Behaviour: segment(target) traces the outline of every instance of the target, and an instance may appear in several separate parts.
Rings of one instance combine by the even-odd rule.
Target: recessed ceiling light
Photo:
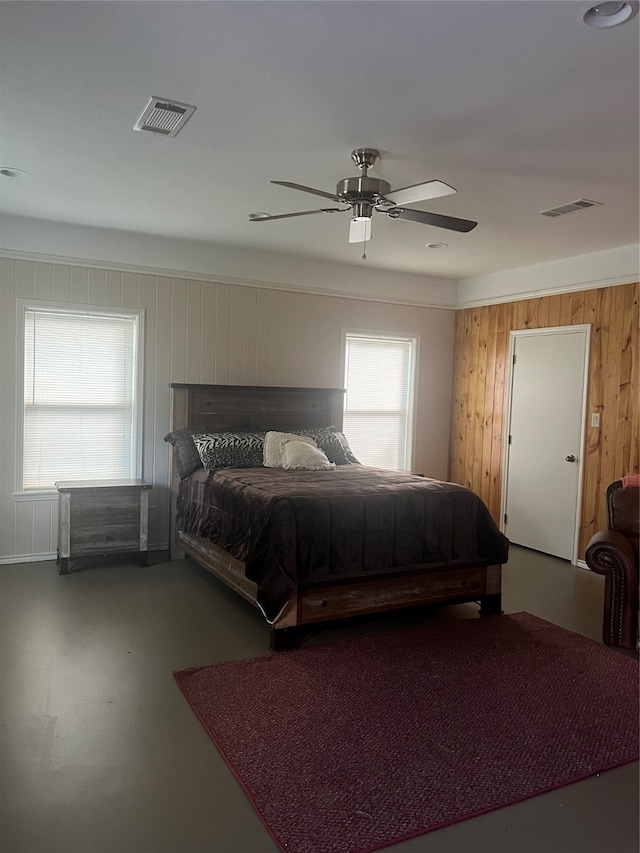
[[[442,249],[446,248],[449,244],[442,242],[433,242],[425,245],[427,246],[425,247],[432,249]]]
[[[28,177],[28,173],[26,171],[12,167],[0,167],[0,175],[11,178],[19,178]]]
[[[604,2],[595,4],[582,10],[581,14],[583,22],[591,27],[600,29],[607,28],[611,28],[627,22],[637,15],[639,6],[638,2]]]

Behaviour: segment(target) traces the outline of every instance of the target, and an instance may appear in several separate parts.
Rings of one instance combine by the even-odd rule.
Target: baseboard
[[[54,553],[49,553],[33,555],[17,555],[4,557],[0,557],[0,565],[4,565],[18,563],[43,562],[45,561],[56,560],[58,554]]]
[[[57,558],[57,552],[46,553],[31,555],[16,555],[0,557],[0,566],[12,564],[38,562],[55,561]],[[148,549],[149,552],[168,551],[169,547],[168,543],[151,546]]]

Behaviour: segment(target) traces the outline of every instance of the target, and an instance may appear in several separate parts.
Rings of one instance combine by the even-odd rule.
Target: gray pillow
[[[347,455],[342,443],[333,427],[327,427],[323,428],[318,428],[302,430],[292,430],[292,433],[310,438],[315,441],[317,445],[324,453],[327,457],[329,461],[337,465],[342,465],[349,464],[350,460]]]
[[[335,432],[338,438],[343,447],[346,456],[349,462],[353,464],[361,464],[358,459],[354,456],[347,439],[343,432]]]
[[[198,469],[203,467],[200,456],[192,438],[194,431],[190,429],[184,429],[169,433],[164,437],[164,441],[170,443],[173,447],[173,456],[177,472],[180,478],[184,479]]]

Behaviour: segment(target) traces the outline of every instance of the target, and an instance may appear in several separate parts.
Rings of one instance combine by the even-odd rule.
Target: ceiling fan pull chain
[[[363,251],[362,260],[367,260],[366,249],[366,241],[363,241]]]

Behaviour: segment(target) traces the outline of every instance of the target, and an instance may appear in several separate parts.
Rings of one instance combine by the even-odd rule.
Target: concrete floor
[[[53,562],[0,566],[1,692],[0,731],[1,744],[0,849],[3,853],[267,853],[277,850],[240,788],[176,686],[171,670],[267,653],[268,628],[259,613],[190,561],[162,562],[157,554],[151,566],[142,569],[126,558],[82,561],[75,573],[60,578]],[[386,849],[391,853],[632,853],[638,852],[638,765],[628,765],[555,791]],[[541,554],[514,547],[503,580],[505,612],[524,610],[599,641],[604,578]],[[477,606],[461,605],[412,616],[405,614],[318,631],[306,643],[330,642],[383,629],[393,620],[477,618]]]

